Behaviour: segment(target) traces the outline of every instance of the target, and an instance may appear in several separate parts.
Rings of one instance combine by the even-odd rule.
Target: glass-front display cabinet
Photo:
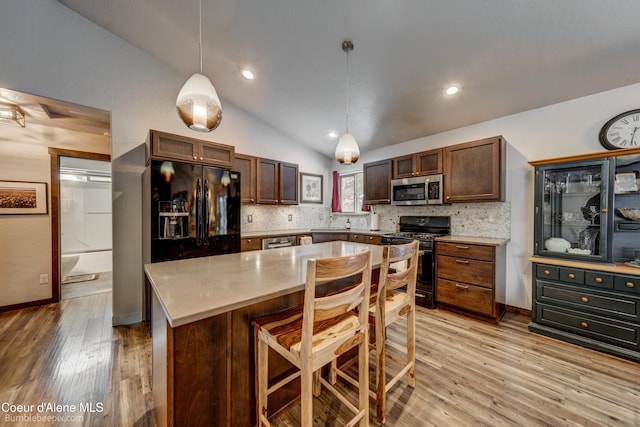
[[[536,167],[535,176],[535,218],[534,235],[535,243],[534,252],[538,255],[598,262],[612,262],[612,246],[608,237],[612,231],[609,217],[612,200],[610,192],[611,159],[598,159],[567,163],[554,164]]]

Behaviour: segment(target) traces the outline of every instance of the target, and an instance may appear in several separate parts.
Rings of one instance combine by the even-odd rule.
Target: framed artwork
[[[303,203],[323,203],[323,175],[310,174],[302,172],[300,174],[300,201]]]
[[[47,189],[47,183],[43,182],[4,181],[0,181],[0,214],[18,215],[25,214],[48,214]]]

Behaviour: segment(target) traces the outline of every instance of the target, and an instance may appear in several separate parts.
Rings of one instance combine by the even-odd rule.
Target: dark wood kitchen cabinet
[[[398,157],[392,159],[393,165],[393,179],[407,178],[419,176],[433,175],[442,173],[443,159],[443,149],[440,148]]]
[[[502,135],[491,138],[450,146],[444,148],[444,200],[449,203],[460,202],[479,202],[504,201],[505,190],[506,143]]]
[[[313,243],[319,243],[333,241],[349,241],[349,232],[312,232],[312,239]]]
[[[234,166],[235,149],[233,146],[176,135],[154,130],[150,130],[148,140],[150,147],[151,158],[155,159],[166,160],[182,161],[220,167],[230,169]]]
[[[457,240],[453,238],[446,238],[446,242],[436,241],[436,299],[442,308],[447,308],[469,314],[475,317],[489,319],[497,322],[503,314],[506,288],[506,240],[502,239],[464,238]]]
[[[276,204],[293,205],[298,204],[298,165],[269,159],[257,158],[257,175],[256,190],[257,194],[256,203],[261,204]]]
[[[261,239],[258,237],[254,237],[250,238],[242,238],[241,241],[241,252],[256,250],[261,250]]]
[[[241,203],[246,203],[255,204],[257,199],[256,195],[257,175],[257,158],[253,156],[236,153],[234,163],[233,169],[241,173]]]
[[[391,204],[391,188],[390,183],[392,176],[392,159],[377,161],[363,164],[363,172],[364,194],[363,205],[384,204]]]

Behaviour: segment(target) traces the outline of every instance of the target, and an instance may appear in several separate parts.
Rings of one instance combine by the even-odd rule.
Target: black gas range
[[[428,308],[436,308],[435,291],[435,258],[433,252],[435,237],[442,236],[450,234],[450,216],[401,216],[399,220],[399,232],[381,235],[381,245],[404,244],[417,239],[420,243],[420,248],[423,254],[420,258],[416,291],[416,304]]]

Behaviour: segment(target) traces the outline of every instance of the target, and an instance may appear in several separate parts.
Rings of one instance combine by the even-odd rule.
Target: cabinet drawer
[[[361,243],[365,242],[364,241],[364,236],[360,234],[350,234],[349,237],[349,241]]]
[[[561,281],[571,283],[580,284],[584,284],[584,271],[576,269],[560,267],[559,270],[559,275],[558,279]]]
[[[632,292],[640,295],[640,277],[616,275],[614,281],[614,286],[615,290],[619,291],[628,292]]]
[[[613,274],[606,273],[594,271],[589,271],[585,271],[585,276],[584,283],[585,285],[597,287],[605,289],[613,289],[614,279]]]
[[[241,250],[242,252],[247,251],[257,250],[261,250],[261,239],[259,238],[244,238],[242,239],[241,240]]]
[[[468,284],[451,281],[438,278],[436,281],[436,301],[440,302],[479,313],[492,316],[494,315],[493,290]]]
[[[493,261],[494,257],[494,248],[491,246],[474,245],[470,244],[436,242],[436,248],[437,254],[455,257],[469,258],[473,259],[489,261]]]
[[[639,299],[632,297],[618,297],[614,295],[600,294],[576,287],[549,283],[542,281],[537,281],[536,285],[537,289],[538,301],[543,303],[563,305],[577,309],[609,316],[616,316],[624,320],[633,321],[638,321],[638,313]]]
[[[471,259],[437,255],[436,260],[436,271],[437,277],[471,284],[488,288],[493,288],[494,284],[494,263],[490,262]]]
[[[544,324],[579,335],[592,338],[598,341],[605,342],[637,350],[639,345],[638,334],[639,326],[582,312],[543,304],[538,304],[536,309],[537,313],[538,322]]]
[[[536,277],[541,279],[554,280],[558,280],[559,272],[559,267],[555,266],[545,265],[536,265]]]

